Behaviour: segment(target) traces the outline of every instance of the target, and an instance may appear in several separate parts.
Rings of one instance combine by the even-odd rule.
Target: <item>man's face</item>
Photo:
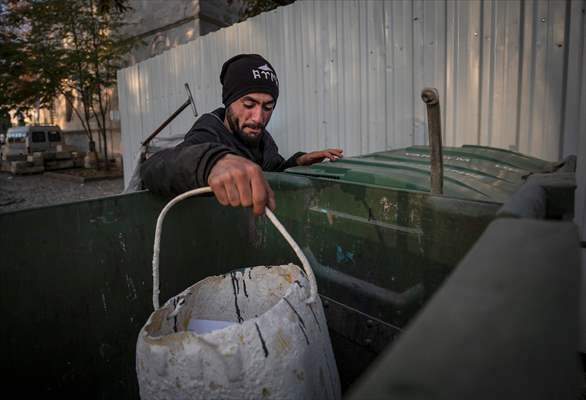
[[[260,142],[264,129],[269,122],[275,105],[275,101],[271,95],[264,93],[251,93],[242,97],[235,101],[227,108],[225,121],[232,132],[240,137],[246,143],[250,145],[256,145]]]

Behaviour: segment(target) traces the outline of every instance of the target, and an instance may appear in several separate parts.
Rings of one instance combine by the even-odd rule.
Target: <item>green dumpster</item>
[[[276,214],[305,251],[316,273],[344,389],[350,385],[393,340],[442,283],[498,213],[499,209],[523,184],[527,174],[555,171],[558,165],[501,150],[467,146],[459,149],[446,149],[446,193],[440,196],[428,194],[429,152],[426,147],[415,147],[293,169],[285,173],[267,173],[278,203]],[[0,304],[3,320],[0,336],[5,382],[21,394],[93,398],[138,398],[134,359],[136,336],[151,311],[151,260],[155,219],[167,200],[145,191],[81,202],[0,214],[0,251],[3,257],[0,272]],[[248,265],[276,265],[297,259],[265,218],[254,218],[248,210],[220,207],[213,197],[188,199],[168,215],[161,247],[161,301],[165,300],[204,277]]]

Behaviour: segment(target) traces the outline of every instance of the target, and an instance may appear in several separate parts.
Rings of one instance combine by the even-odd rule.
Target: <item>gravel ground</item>
[[[1,171],[0,176],[0,213],[29,208],[65,203],[117,194],[123,190],[123,179],[99,180],[81,184],[48,177],[42,174],[15,176]]]

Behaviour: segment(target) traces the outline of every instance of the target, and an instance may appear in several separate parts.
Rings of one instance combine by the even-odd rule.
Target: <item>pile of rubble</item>
[[[3,154],[0,166],[0,171],[7,172],[18,175],[42,173],[48,171],[80,167],[84,167],[85,152],[74,151],[66,149],[68,146],[62,145],[58,145],[55,150],[51,150],[42,152],[37,152],[27,155],[22,154],[18,155],[7,155]]]

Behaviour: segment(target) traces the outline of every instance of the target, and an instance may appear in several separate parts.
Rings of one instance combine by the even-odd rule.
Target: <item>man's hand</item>
[[[319,151],[315,151],[307,153],[297,158],[297,164],[300,166],[305,166],[320,162],[327,158],[331,161],[335,161],[342,157],[343,150],[338,148],[332,148],[328,149]]]
[[[257,164],[245,158],[231,154],[227,154],[215,163],[210,172],[208,179],[208,183],[219,203],[225,206],[230,205],[234,207],[240,206],[253,208],[253,213],[258,216],[263,214],[266,206],[273,210],[276,206],[274,194],[264,177],[262,170]]]

